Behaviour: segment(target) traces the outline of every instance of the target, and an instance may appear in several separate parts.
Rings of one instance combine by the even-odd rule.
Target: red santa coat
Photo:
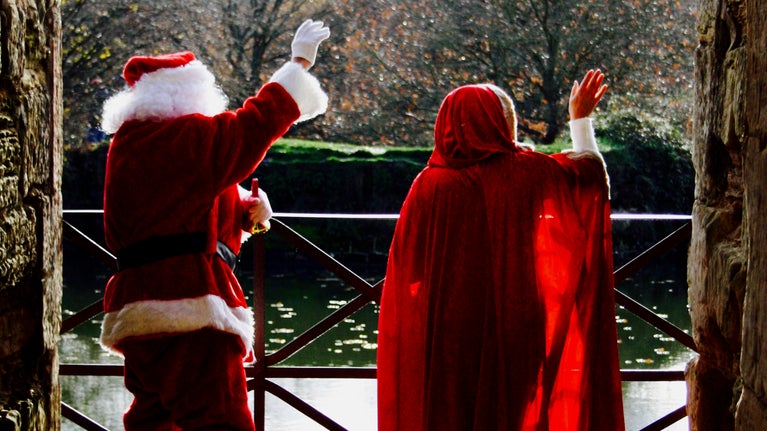
[[[304,112],[305,101],[294,101],[296,86],[271,82],[265,85],[256,96],[247,99],[240,109],[211,116],[193,114],[162,121],[127,121],[119,128],[111,143],[107,159],[104,208],[106,242],[111,251],[119,251],[148,238],[188,232],[206,232],[205,252],[179,255],[121,270],[108,281],[104,300],[105,314],[101,339],[103,346],[120,353],[119,342],[129,337],[145,337],[188,332],[207,327],[239,335],[247,352],[253,343],[253,319],[238,281],[226,263],[215,254],[217,241],[223,242],[236,254],[240,250],[242,227],[242,212],[238,187],[256,168],[273,142],[284,134]],[[294,68],[288,72],[290,82],[309,79]],[[324,96],[315,80],[307,86]]]
[[[428,165],[415,180],[403,206],[392,242],[380,309],[378,343],[378,378],[379,430],[551,430],[612,431],[624,429],[614,310],[610,213],[606,172],[599,156],[544,155],[515,146],[497,96],[483,87],[470,87],[450,94],[442,104],[435,128],[435,149]]]

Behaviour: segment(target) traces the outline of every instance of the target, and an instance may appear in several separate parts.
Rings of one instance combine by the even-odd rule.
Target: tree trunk
[[[58,430],[60,426],[60,397],[57,350],[61,317],[61,195],[60,191],[62,159],[61,123],[62,119],[61,54],[60,43],[61,27],[58,1],[25,1],[7,0],[0,3],[0,48],[2,52],[0,70],[0,430]]]
[[[763,430],[767,421],[767,363],[763,360],[767,351],[767,240],[763,232],[767,218],[767,155],[764,148],[767,143],[767,81],[765,77],[765,29],[767,12],[762,0],[701,0],[699,4],[698,47],[696,54],[695,132],[693,158],[697,174],[693,215],[693,230],[688,267],[689,293],[693,335],[699,348],[699,356],[692,360],[687,368],[688,408],[691,430]]]

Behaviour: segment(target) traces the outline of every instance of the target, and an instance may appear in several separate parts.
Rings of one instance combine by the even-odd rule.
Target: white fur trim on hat
[[[156,300],[140,301],[128,304],[120,310],[106,313],[102,324],[101,343],[104,347],[116,353],[121,354],[114,346],[121,341],[129,337],[184,333],[191,332],[205,328],[212,328],[240,336],[248,353],[252,350],[254,338],[254,319],[251,311],[243,307],[229,307],[222,298],[214,295],[207,295],[203,297],[174,300]]]
[[[300,117],[296,122],[306,121],[319,115],[327,111],[328,103],[328,96],[322,89],[318,80],[308,72],[298,63],[291,61],[284,65],[274,73],[270,80],[279,84],[289,93],[299,107],[300,113]]]
[[[164,120],[191,114],[199,114],[211,116],[221,113],[227,108],[228,100],[220,87],[216,84],[214,75],[200,62],[196,60],[184,66],[172,68],[164,68],[145,74],[131,87],[118,93],[106,101],[103,109],[102,126],[107,133],[114,133],[126,120]]]

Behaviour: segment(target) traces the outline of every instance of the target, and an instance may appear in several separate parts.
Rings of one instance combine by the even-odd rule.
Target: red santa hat
[[[161,69],[183,67],[196,59],[194,53],[187,51],[174,53],[157,56],[135,56],[130,58],[123,69],[123,76],[127,84],[132,87],[140,80],[143,75],[154,72]]]

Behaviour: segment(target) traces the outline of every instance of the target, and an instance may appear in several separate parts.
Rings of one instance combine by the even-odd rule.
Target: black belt
[[[189,254],[205,253],[207,243],[207,232],[190,232],[150,237],[121,249],[116,253],[118,266],[118,271],[151,263],[171,257]],[[216,254],[234,271],[238,261],[238,256],[222,242],[218,240]]]

